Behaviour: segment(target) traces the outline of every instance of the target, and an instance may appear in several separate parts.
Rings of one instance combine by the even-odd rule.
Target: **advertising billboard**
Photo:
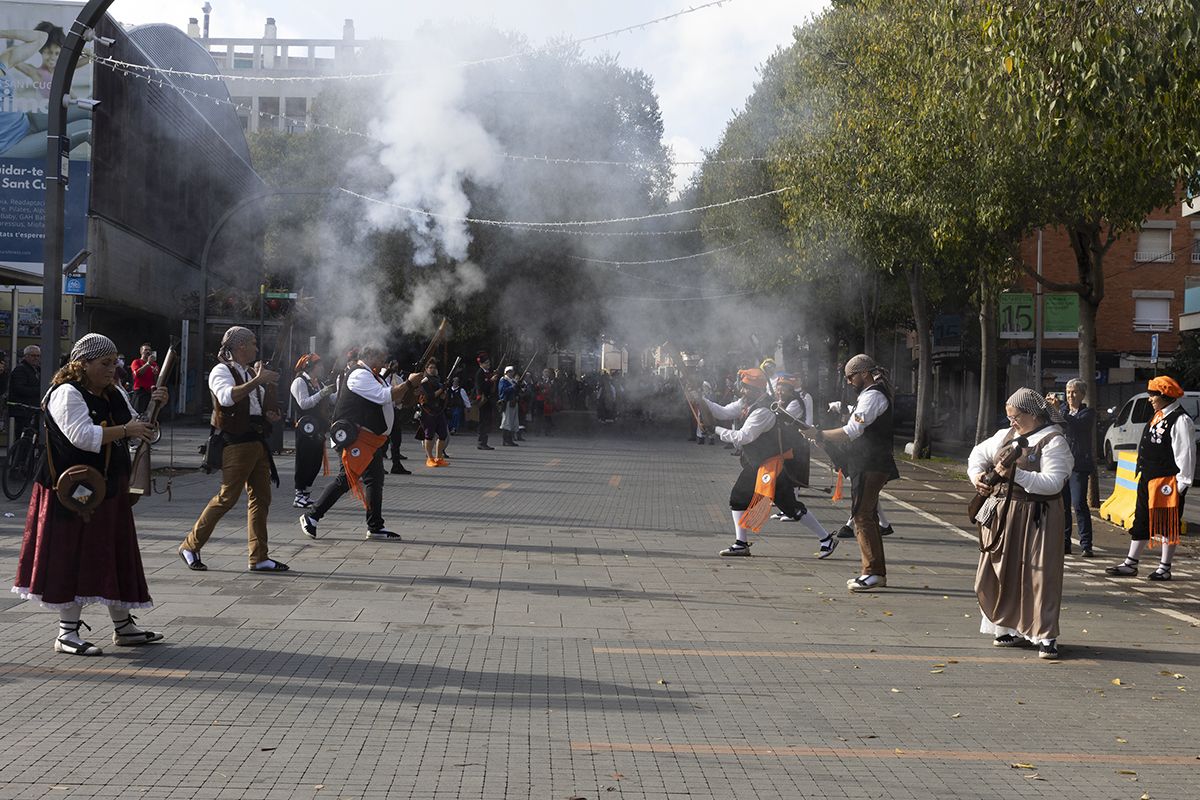
[[[42,276],[46,141],[52,76],[66,35],[84,3],[6,0],[0,3],[0,263],[10,271]],[[68,258],[85,246],[88,181],[90,164],[92,123],[90,112],[73,106],[67,110],[67,134],[70,144],[69,184],[66,195],[64,252]],[[86,51],[73,78],[71,94],[76,97],[92,96],[92,68]]]

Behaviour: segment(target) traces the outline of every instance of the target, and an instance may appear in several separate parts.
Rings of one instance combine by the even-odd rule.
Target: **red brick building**
[[[1129,233],[1113,244],[1104,259],[1105,293],[1097,317],[1097,367],[1102,405],[1138,391],[1134,384],[1155,371],[1151,360],[1152,336],[1158,335],[1158,368],[1164,367],[1178,346],[1180,331],[1200,327],[1200,313],[1185,317],[1185,296],[1192,274],[1200,276],[1200,220],[1185,215],[1185,207],[1178,205],[1151,214],[1138,230]],[[1062,383],[1078,374],[1077,298],[1042,288],[1042,388],[1062,390]],[[1025,277],[1001,305],[1002,342],[1009,386],[1036,385],[1033,374],[1034,326],[1028,323],[1031,309],[1024,305],[1025,296],[1036,303],[1037,292],[1034,279]],[[1077,281],[1076,259],[1065,233],[1059,229],[1046,229],[1041,238],[1042,272],[1047,279],[1061,284]],[[1038,262],[1038,238],[1034,235],[1020,249],[1025,262],[1033,267]]]

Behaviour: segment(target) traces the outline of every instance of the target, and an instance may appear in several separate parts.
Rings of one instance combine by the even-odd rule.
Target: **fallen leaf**
[[[660,685],[668,685],[669,682],[663,679],[660,679],[656,682]]]
[[[950,716],[952,717],[950,718],[957,719],[961,717],[961,713],[956,713]]]
[[[958,664],[959,662],[958,660],[952,659],[948,659],[947,662],[949,664]]]
[[[324,784],[317,784],[312,787],[315,789],[322,789],[324,788]]]
[[[1121,679],[1119,678],[1115,678],[1110,681],[1111,684],[1116,686],[1120,686],[1124,685]]]
[[[1151,798],[1147,791],[1141,796],[1140,800],[1151,800]]]
[[[1117,743],[1124,744],[1128,743],[1126,739],[1120,737],[1116,737],[1116,739],[1115,739]]]
[[[1124,775],[1133,775],[1133,776],[1137,775],[1137,771],[1125,769],[1117,770],[1117,774]]]
[[[1172,676],[1175,679],[1185,679],[1185,675],[1178,673],[1173,673]]]
[[[1020,762],[1010,763],[1010,767],[1014,769],[1036,769],[1035,765],[1031,764],[1023,763]]]
[[[1021,700],[1017,700],[1016,703],[1020,705],[1024,705],[1025,703],[1025,701]]]
[[[891,693],[903,693],[900,689],[892,687],[890,690]]]
[[[932,674],[937,674],[944,673],[944,669],[933,669],[929,671]]]
[[[1025,774],[1023,777],[1027,779],[1042,781],[1045,781],[1046,779],[1042,777],[1037,773],[1033,773]]]
[[[886,616],[893,616],[893,612],[889,611],[885,611],[882,613]]]
[[[905,751],[899,748],[895,748],[894,751],[895,754],[903,754],[904,752]]]
[[[259,749],[262,752],[266,752],[273,751],[277,748],[273,747],[264,747]]]
[[[931,666],[933,666],[933,668],[943,668],[947,665],[941,663],[937,663]]]

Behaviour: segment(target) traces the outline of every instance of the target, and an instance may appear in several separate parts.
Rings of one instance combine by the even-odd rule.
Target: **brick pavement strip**
[[[452,467],[388,478],[384,509],[403,543],[365,542],[362,514],[348,497],[325,519],[316,542],[301,536],[289,501],[290,460],[280,459],[285,485],[271,511],[272,553],[294,566],[287,576],[246,573],[244,513],[228,514],[205,551],[206,574],[184,571],[174,552],[216,481],[191,473],[136,508],[143,554],[157,606],[140,620],[166,633],[166,643],[144,649],[107,647],[105,657],[85,660],[52,653],[53,615],[11,596],[0,600],[0,631],[8,645],[0,666],[0,692],[6,723],[0,731],[0,799],[54,797],[245,798],[462,798],[999,797],[1192,798],[1200,770],[1193,685],[1200,674],[1200,593],[1192,553],[1177,560],[1176,580],[1165,586],[1109,579],[1101,569],[1123,546],[1120,533],[1098,524],[1099,563],[1068,557],[1060,663],[1040,662],[1027,650],[993,650],[979,628],[972,584],[977,549],[960,523],[967,486],[944,469],[904,467],[905,479],[888,486],[890,588],[877,594],[849,595],[843,581],[858,572],[854,542],[818,562],[813,536],[794,525],[771,522],[748,559],[717,558],[730,536],[725,500],[737,467],[726,451],[610,427],[607,438],[533,438],[522,448],[479,453],[465,436],[451,440]],[[13,575],[24,506],[7,502],[0,532],[0,566]],[[809,506],[830,529],[844,522],[846,509],[813,492]],[[102,609],[86,611],[100,642],[108,638]],[[186,453],[196,432],[180,430],[176,453]]]

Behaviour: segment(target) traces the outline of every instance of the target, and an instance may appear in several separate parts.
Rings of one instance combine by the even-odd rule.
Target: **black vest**
[[[778,455],[782,452],[780,439],[778,433],[778,421],[772,413],[772,424],[753,441],[743,445],[741,449],[741,459],[743,466],[752,467],[758,467],[767,459]],[[769,407],[773,399],[768,395],[752,404],[747,410],[746,417],[756,409]]]
[[[348,420],[377,434],[388,434],[388,429],[382,405],[362,397],[348,388],[349,376],[354,372],[367,369],[366,367],[358,366],[348,372],[339,392],[334,414],[335,420]]]
[[[858,439],[850,442],[848,449],[848,474],[853,475],[869,472],[881,472],[897,478],[898,473],[893,454],[893,422],[894,416],[892,399],[885,389],[878,384],[873,384],[862,391],[860,398],[867,392],[876,391],[884,395],[888,401],[887,409],[866,427],[862,436]]]
[[[1181,406],[1155,423],[1146,425],[1138,448],[1137,469],[1143,479],[1164,477],[1178,474],[1179,468],[1175,460],[1172,445],[1172,430],[1177,421],[1186,413]]]
[[[121,478],[130,474],[130,459],[129,450],[124,440],[118,440],[102,446],[99,453],[86,452],[72,445],[50,414],[45,413],[49,461],[44,462],[38,478],[39,483],[48,488],[53,488],[49,467],[53,462],[54,479],[69,467],[80,465],[90,466],[104,474],[107,480],[106,498],[112,498],[119,489]],[[108,388],[103,397],[92,394],[77,383],[70,383],[80,393],[86,404],[93,424],[111,427],[124,425],[133,419],[127,405],[116,388]],[[66,383],[54,388],[53,392],[65,391]]]

